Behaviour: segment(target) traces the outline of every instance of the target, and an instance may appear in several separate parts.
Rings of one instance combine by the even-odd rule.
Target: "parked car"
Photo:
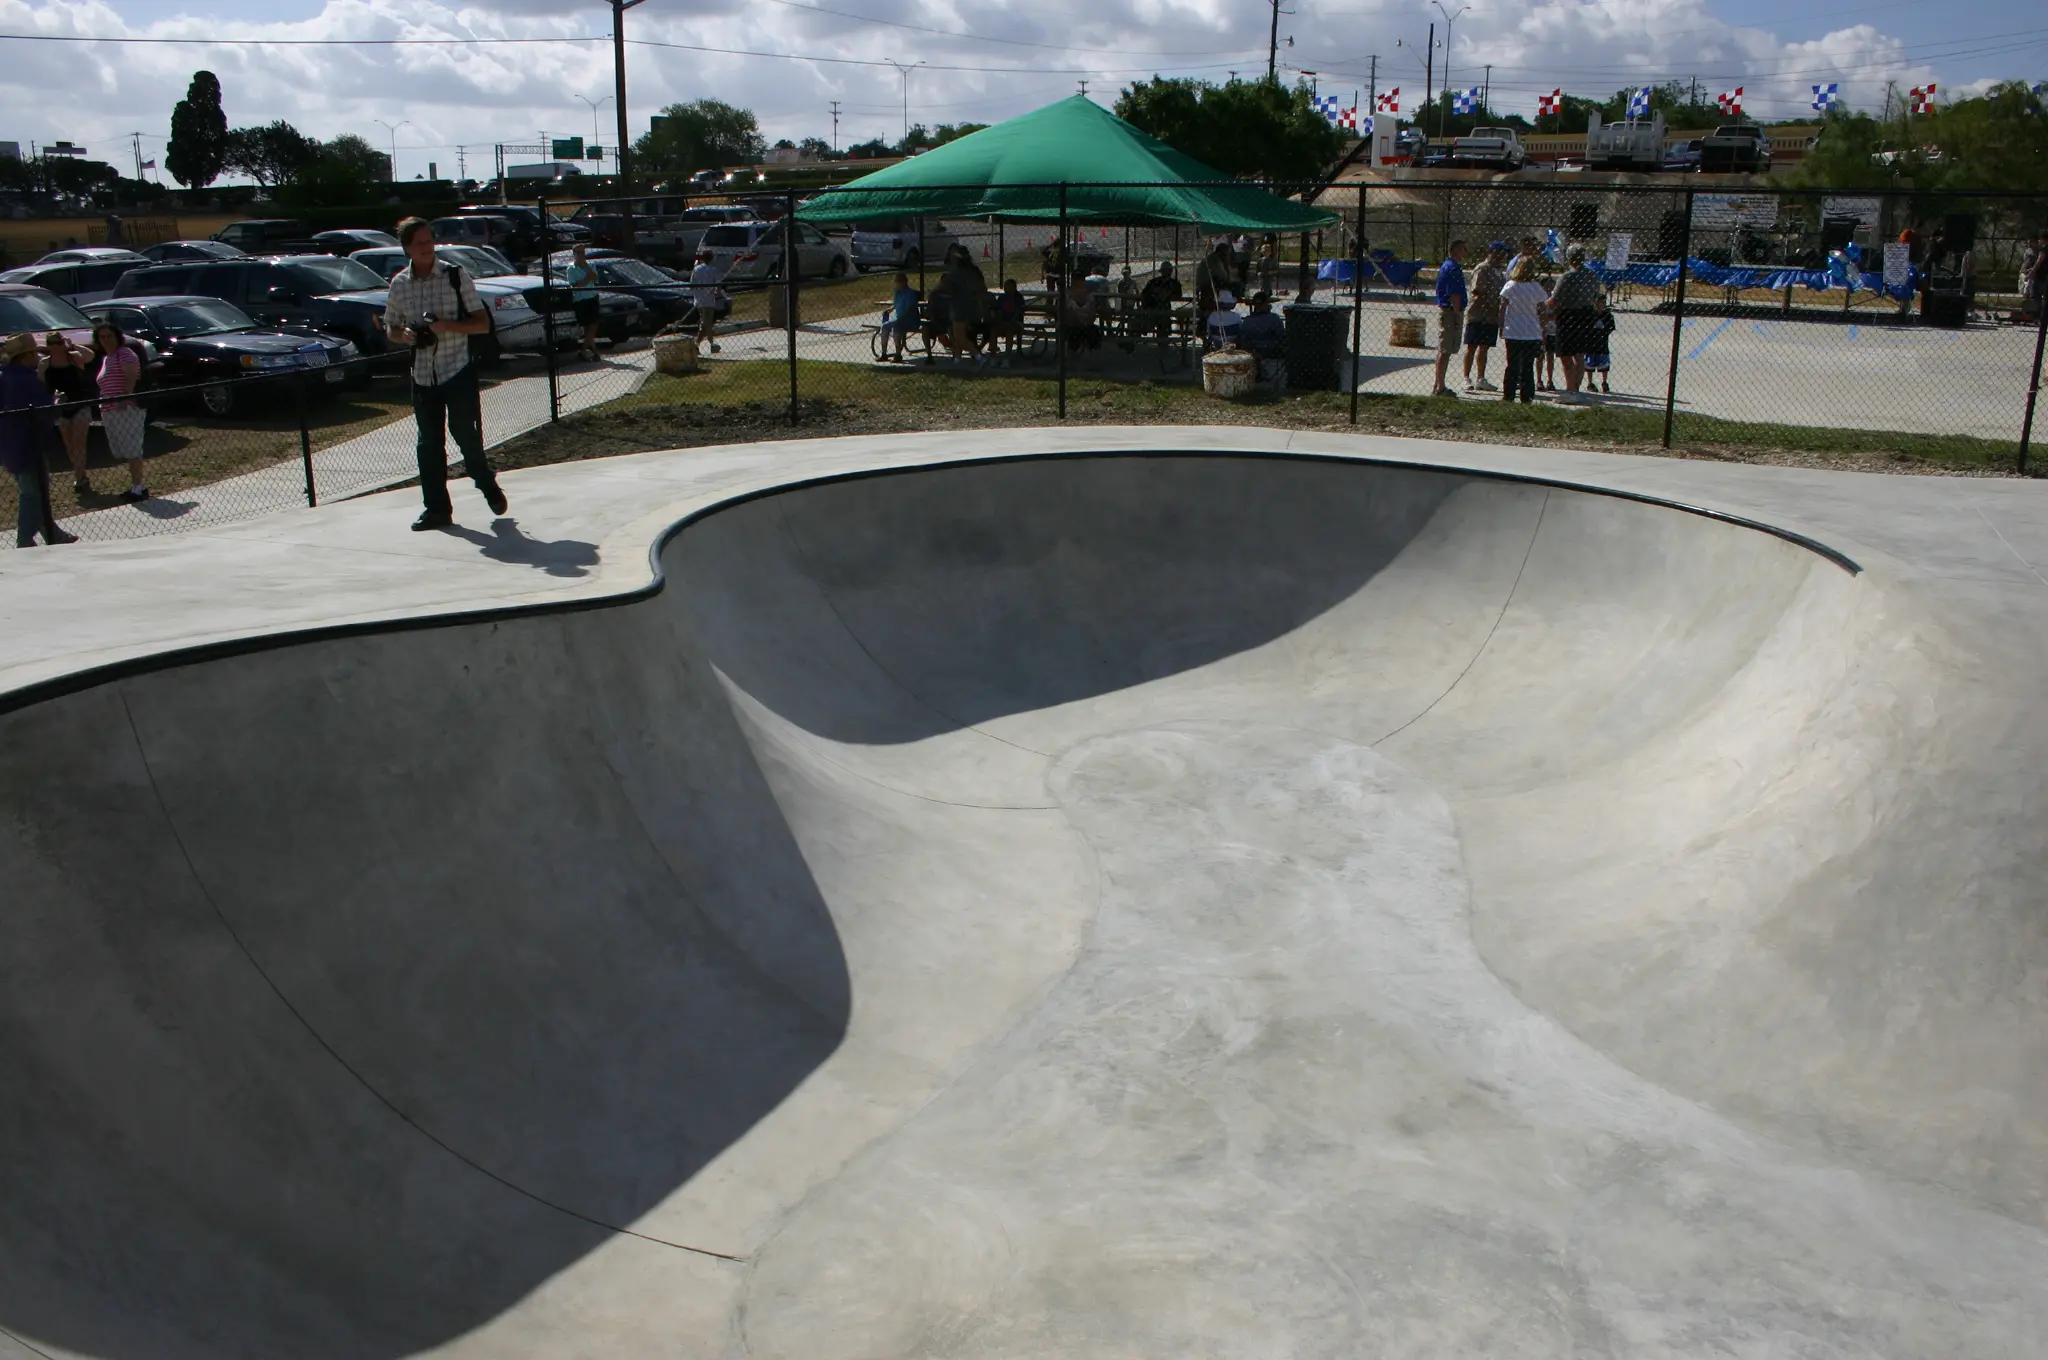
[[[30,285],[0,283],[0,334],[29,333],[40,339],[52,330],[60,331],[74,343],[88,348],[93,344],[92,322],[81,309],[46,290]],[[154,382],[161,368],[161,361],[153,346],[138,338],[128,337],[127,344],[143,360],[145,385]]]
[[[783,245],[790,223],[753,222],[715,225],[704,232],[699,253],[709,253],[727,283],[772,281],[782,277]],[[798,277],[840,278],[852,271],[852,259],[845,245],[829,239],[810,224],[795,223],[798,234]]]
[[[491,320],[491,331],[471,339],[477,358],[487,363],[510,351],[541,351],[546,347],[548,327],[536,299],[530,298],[528,285],[510,280],[516,273],[473,247],[436,243],[436,258],[464,270],[471,278]],[[349,257],[388,282],[410,264],[401,247],[362,250]],[[555,300],[555,330],[559,336],[574,326],[574,314],[567,296]]]
[[[113,295],[117,299],[156,296],[206,296],[237,304],[260,324],[284,328],[301,327],[351,341],[363,355],[396,356],[381,327],[387,298],[386,281],[355,261],[320,255],[253,257],[202,264],[159,265],[135,269],[122,278]]]
[[[264,328],[234,304],[205,296],[172,296],[113,300],[94,304],[85,311],[89,317],[110,319],[127,335],[148,341],[162,356],[162,380],[173,385],[212,383],[241,376],[283,378],[304,370],[321,370],[321,386],[360,385],[369,377],[363,365],[343,366],[357,357],[357,347],[347,340],[310,331]],[[242,406],[251,394],[245,384],[208,386],[196,394],[201,405],[212,416],[224,417]]]
[[[555,312],[557,345],[573,343],[581,330],[574,328],[572,305],[558,284],[551,285],[536,274],[522,272],[501,260],[495,251],[465,246],[448,247],[437,245],[437,255],[464,265],[478,281],[521,289],[537,314],[550,300]],[[633,296],[606,289],[600,291],[600,337],[615,342],[634,334],[650,333],[656,328],[644,304]]]
[[[0,273],[0,282],[30,285],[44,289],[80,306],[110,296],[121,278],[131,271],[150,264],[144,256],[124,254],[121,258],[83,262],[64,262],[30,265]]]
[[[1686,139],[1674,143],[1664,151],[1661,161],[1661,168],[1666,171],[1679,172],[1699,171],[1701,162],[1702,139]]]
[[[850,257],[855,268],[863,272],[872,269],[918,269],[921,260],[942,260],[947,249],[958,240],[938,219],[905,217],[856,224],[851,235]]]
[[[1733,124],[1720,127],[1701,142],[1699,169],[1704,173],[1764,173],[1770,169],[1772,155],[1769,135],[1762,127],[1750,124]]]
[[[551,213],[544,216],[536,206],[516,203],[497,205],[466,205],[457,209],[455,216],[480,215],[502,217],[512,223],[514,230],[512,248],[506,252],[516,259],[535,258],[555,249],[591,240],[589,229],[583,225],[555,218]],[[498,245],[497,240],[476,243]]]
[[[315,234],[311,239],[315,246],[324,253],[336,256],[348,256],[362,249],[399,246],[399,242],[393,234],[373,229],[348,228],[325,231]]]
[[[1661,112],[1604,124],[1597,109],[1589,112],[1586,144],[1588,165],[1591,169],[1630,172],[1650,172],[1660,168],[1665,140],[1665,121]]]
[[[34,263],[39,264],[132,261],[141,258],[135,251],[122,247],[69,247],[47,253]]]
[[[1454,138],[1450,145],[1450,156],[1453,165],[1485,167],[1508,172],[1520,170],[1525,162],[1525,153],[1515,129],[1508,127],[1478,127],[1468,134]]]
[[[287,219],[253,219],[232,223],[215,234],[212,239],[232,245],[248,254],[292,253],[311,250],[310,232],[302,221]]]
[[[209,260],[239,258],[246,253],[227,243],[208,239],[163,242],[146,247],[140,252],[145,258],[154,263],[204,262]]]
[[[672,274],[644,261],[614,252],[591,250],[585,256],[596,274],[601,290],[621,293],[639,299],[648,310],[652,321],[657,327],[695,316],[695,307],[691,288]],[[572,258],[568,252],[558,252],[549,259],[549,272],[559,288],[565,285],[566,270]],[[727,296],[715,313],[720,320],[730,313],[731,305]]]
[[[460,244],[496,248],[511,259],[523,258],[529,253],[523,247],[521,232],[512,219],[493,215],[471,214],[436,219],[429,223],[437,243]]]

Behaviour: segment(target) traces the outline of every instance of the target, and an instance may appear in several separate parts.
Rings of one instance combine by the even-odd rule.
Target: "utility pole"
[[[1378,110],[1377,99],[1377,54],[1372,54],[1369,58],[1369,88],[1371,104],[1369,110],[1370,115],[1376,120]]]
[[[611,0],[613,15],[613,35],[615,78],[614,96],[616,117],[618,193],[629,200],[634,192],[630,161],[627,91],[626,56],[623,32],[625,11],[644,0]],[[621,215],[623,248],[628,255],[633,252],[636,232],[634,214],[629,203]]]
[[[1454,12],[1446,9],[1441,0],[1432,0],[1432,4],[1446,19],[1446,41],[1445,90],[1449,94],[1451,82],[1451,63],[1453,40],[1453,28],[1455,19],[1471,9],[1471,5],[1464,5]],[[1439,114],[1438,122],[1439,136],[1443,134],[1449,110],[1446,109]]]
[[[466,168],[466,146],[457,145],[458,161],[458,185],[467,181]]]
[[[1280,16],[1280,0],[1270,0],[1272,13],[1269,37],[1269,56],[1267,77],[1269,82],[1277,81],[1278,20]]]
[[[1433,102],[1433,82],[1434,22],[1429,25],[1428,40],[1426,46],[1426,76],[1425,97],[1423,113],[1425,118]]]
[[[1486,64],[1484,68],[1485,73],[1483,82],[1481,108],[1490,114],[1490,75],[1493,64]]]
[[[884,59],[888,64],[897,69],[902,80],[903,121],[902,140],[907,143],[908,126],[907,105],[908,83],[910,73],[916,68],[925,64],[923,60],[907,65],[891,59]]]
[[[142,135],[139,131],[130,133],[132,141],[136,174],[136,178],[139,182],[143,178],[140,149],[140,139]]]
[[[841,109],[841,101],[833,100],[830,104],[830,108],[832,120],[832,133],[831,150],[836,154],[839,148],[839,128]]]
[[[1085,78],[1077,82],[1079,95],[1085,98],[1088,92],[1087,88],[1089,83]]]

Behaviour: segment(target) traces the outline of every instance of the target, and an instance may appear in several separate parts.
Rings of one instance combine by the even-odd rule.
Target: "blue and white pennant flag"
[[[1816,84],[1812,86],[1814,97],[1811,106],[1816,112],[1826,112],[1839,102],[1839,83],[1832,82],[1824,86]]]
[[[1335,124],[1340,122],[1341,112],[1339,96],[1333,95],[1327,96],[1317,96],[1313,101],[1315,107],[1330,123]]]
[[[1479,111],[1482,100],[1482,92],[1479,86],[1457,92],[1454,96],[1453,112],[1457,114],[1471,114]]]
[[[1652,88],[1646,86],[1632,92],[1628,100],[1626,116],[1631,119],[1649,116],[1650,111]]]

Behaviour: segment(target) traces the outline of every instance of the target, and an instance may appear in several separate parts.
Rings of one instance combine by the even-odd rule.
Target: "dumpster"
[[[1343,386],[1343,376],[1347,368],[1353,308],[1347,305],[1295,304],[1282,309],[1287,328],[1286,360],[1289,385],[1294,390],[1340,390]]]

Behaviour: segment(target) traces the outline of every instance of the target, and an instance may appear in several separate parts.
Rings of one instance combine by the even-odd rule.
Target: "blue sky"
[[[466,145],[470,173],[489,167],[491,144],[593,130],[588,105],[611,92],[609,45],[568,39],[608,33],[608,9],[583,0],[0,0],[0,32],[242,40],[238,46],[6,42],[0,50],[0,140],[69,138],[105,152],[113,135],[143,130],[145,155],[161,147],[170,109],[197,66],[221,75],[233,123],[287,118],[316,137],[355,131],[386,147],[393,138],[376,120],[396,123],[401,174],[454,170],[457,145]],[[1262,0],[651,0],[628,13],[628,35],[681,46],[632,48],[630,73],[635,132],[661,103],[709,95],[755,108],[769,137],[831,136],[830,100],[841,102],[840,144],[900,133],[904,82],[887,60],[925,63],[907,82],[912,122],[995,121],[1074,92],[1082,79],[1107,104],[1122,85],[1154,70],[1216,78],[1263,71],[1269,10]],[[1549,88],[1599,95],[1642,81],[1698,75],[1709,94],[1742,83],[1750,111],[1775,118],[1800,113],[1814,83],[1838,82],[1851,104],[1875,104],[1889,80],[1965,93],[1997,78],[2048,79],[2048,7],[2011,0],[1891,0],[1864,6],[1817,0],[1478,0],[1451,28],[1454,83],[1478,84],[1489,61],[1496,106],[1528,113]],[[1407,109],[1421,96],[1424,34],[1439,10],[1417,0],[1287,0],[1285,64],[1318,72],[1326,90],[1362,86],[1369,54],[1380,55],[1381,88],[1400,85]],[[524,45],[397,47],[278,46],[280,39],[524,37]],[[691,50],[708,47],[793,55],[792,61]],[[604,140],[611,141],[611,105],[599,117]]]

